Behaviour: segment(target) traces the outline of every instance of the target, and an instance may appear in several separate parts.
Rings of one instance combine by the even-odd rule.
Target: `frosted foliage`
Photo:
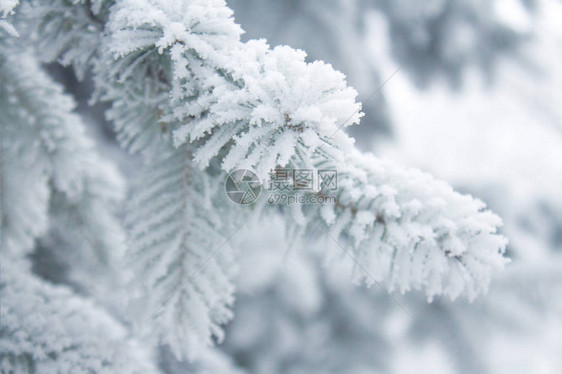
[[[232,78],[240,82],[242,89],[214,86],[215,104],[210,107],[210,118],[197,123],[185,125],[173,134],[177,143],[186,138],[193,139],[203,138],[207,134],[211,134],[195,155],[195,160],[204,166],[231,140],[220,138],[229,133],[235,143],[223,159],[222,166],[226,171],[238,168],[254,168],[261,177],[277,165],[286,165],[291,162],[305,163],[320,146],[325,145],[332,149],[330,142],[348,150],[353,141],[337,129],[359,122],[359,104],[355,103],[356,92],[346,86],[343,75],[322,62],[304,63],[305,53],[286,47],[278,47],[270,51],[263,42],[249,42],[236,52],[227,68]]]
[[[2,250],[3,255],[10,254],[16,256],[21,256],[27,253],[32,249],[35,237],[44,233],[47,228],[47,223],[49,191],[47,185],[47,179],[41,167],[41,163],[37,163],[29,152],[18,152],[18,148],[25,150],[25,145],[18,142],[9,150],[3,150],[2,159],[3,164],[2,205],[2,230],[0,234],[3,245]],[[9,129],[2,128],[3,136],[9,135]],[[28,157],[19,157],[18,153]],[[28,173],[19,173],[23,169]]]
[[[195,1],[143,2],[124,1],[115,6],[107,26],[111,33],[104,43],[103,63],[99,64],[97,90],[103,99],[113,103],[108,115],[115,123],[119,138],[123,145],[133,152],[137,152],[149,146],[159,132],[168,132],[173,124],[169,124],[163,115],[172,111],[169,102],[174,77],[170,71],[172,63],[169,52],[172,45],[192,44],[191,53],[203,56],[236,41],[241,31],[229,18],[231,11],[220,1]],[[202,108],[197,106],[194,111],[201,112]],[[138,76],[144,76],[148,78],[139,80]],[[206,23],[201,17],[208,17]],[[217,28],[210,32],[209,27]],[[182,66],[181,71],[185,70],[187,66]],[[190,106],[184,101],[181,105]],[[194,89],[190,85],[187,89]]]
[[[0,306],[2,325],[0,329],[0,370],[7,374],[34,373],[156,373],[155,368],[150,364],[148,352],[141,350],[134,342],[127,340],[124,328],[111,317],[91,302],[74,295],[67,288],[49,285],[10,263],[3,263],[0,287],[2,302]]]
[[[329,139],[341,127],[357,123],[360,117],[358,104],[354,102],[355,91],[347,87],[343,75],[322,62],[304,63],[305,54],[286,47],[270,50],[264,42],[256,41],[245,43],[239,41],[239,30],[228,17],[231,13],[223,9],[211,14],[199,13],[194,1],[195,10],[185,19],[177,18],[183,9],[172,8],[171,2],[160,11],[149,8],[140,8],[139,3],[132,7],[125,1],[110,18],[109,27],[114,30],[111,46],[113,56],[137,65],[133,68],[147,70],[152,63],[151,72],[159,71],[164,80],[171,81],[172,103],[155,105],[164,115],[160,123],[180,124],[174,134],[174,143],[178,146],[186,141],[195,142],[200,146],[194,152],[194,159],[203,167],[207,167],[211,159],[219,154],[223,159],[222,167],[226,170],[242,167],[255,167],[261,176],[278,164],[285,164],[295,156],[305,159],[322,144],[330,140],[341,145],[352,143],[341,131],[334,139]],[[134,79],[130,71],[123,70],[113,75],[121,80]],[[136,29],[148,29],[153,25],[157,26],[141,39],[136,38]],[[207,36],[200,28],[208,24],[218,28]],[[156,62],[149,59],[157,52],[164,55]],[[125,138],[139,138],[142,134],[131,134],[127,130]],[[122,96],[109,90],[111,97]],[[215,21],[214,16],[223,16]]]
[[[4,20],[14,13],[14,8],[18,5],[19,1],[17,0],[0,0],[0,38],[6,35],[16,37],[18,36],[18,32],[10,22],[6,20]]]
[[[112,31],[103,44],[102,63],[96,66],[97,90],[102,99],[113,102],[107,116],[115,122],[120,142],[132,152],[143,152],[146,162],[141,184],[134,193],[129,216],[131,231],[130,259],[134,269],[132,283],[139,286],[139,302],[141,331],[168,345],[177,358],[193,358],[207,345],[222,337],[221,325],[231,318],[229,307],[232,303],[234,289],[230,279],[236,270],[230,246],[225,241],[228,233],[227,214],[219,213],[219,208],[228,207],[222,188],[222,175],[212,176],[196,167],[192,161],[192,148],[184,145],[175,149],[168,140],[168,134],[176,126],[174,118],[164,118],[174,111],[169,96],[178,89],[169,68],[177,69],[169,54],[172,45],[188,44],[195,47],[187,52],[194,62],[200,61],[195,55],[215,54],[237,40],[241,31],[230,19],[231,11],[220,2],[124,2],[114,6],[107,28]],[[220,252],[205,261],[213,252],[220,248]],[[139,80],[138,75],[148,78]],[[217,194],[223,199],[216,201]]]
[[[415,170],[405,169],[357,152],[341,128],[358,123],[362,115],[355,91],[347,86],[344,76],[323,62],[305,62],[305,53],[288,47],[269,48],[265,41],[240,42],[241,29],[233,22],[231,10],[221,1],[156,1],[123,0],[115,4],[52,2],[60,6],[43,8],[39,1],[32,9],[47,22],[37,29],[42,50],[54,52],[46,60],[60,59],[73,64],[79,73],[88,65],[93,68],[97,99],[111,103],[106,116],[114,122],[121,145],[144,156],[145,166],[129,213],[131,282],[143,314],[152,313],[139,324],[143,332],[170,348],[177,358],[191,358],[223,335],[221,327],[231,316],[234,288],[230,282],[237,266],[227,239],[240,213],[226,199],[223,189],[224,172],[239,168],[253,168],[262,179],[275,166],[301,168],[335,167],[340,173],[339,203],[331,207],[308,206],[287,214],[287,221],[303,229],[325,225],[332,235],[349,246],[375,278],[398,290],[423,289],[429,298],[440,293],[455,297],[463,292],[471,299],[486,289],[493,271],[504,267],[505,238],[495,233],[501,221],[478,201],[454,192],[449,186]],[[249,208],[241,216],[260,214],[263,210]],[[62,32],[60,25],[68,25],[70,32]]]
[[[133,0],[120,1],[113,9],[109,25],[112,35],[112,44],[110,48],[116,55],[122,56],[144,48],[150,48],[154,45],[159,48],[160,53],[176,44],[184,44],[188,46],[201,57],[206,58],[208,53],[214,54],[214,50],[225,48],[233,41],[237,40],[242,31],[231,19],[232,11],[226,7],[223,0],[197,0],[183,1],[145,0],[141,1]],[[131,44],[131,38],[137,39],[137,30],[146,32],[144,37]]]
[[[0,14],[5,15],[10,13],[16,6],[19,2],[19,0],[0,0]]]
[[[463,291],[470,299],[487,290],[491,274],[502,268],[507,261],[503,256],[507,242],[505,238],[496,233],[496,228],[501,225],[501,219],[486,209],[483,203],[470,197],[455,192],[448,184],[436,180],[429,175],[413,169],[406,169],[378,159],[373,156],[352,152],[345,158],[345,164],[339,166],[338,204],[312,208],[310,212],[304,211],[310,218],[321,217],[319,221],[313,220],[309,227],[315,228],[318,222],[328,227],[332,237],[341,238],[354,249],[359,263],[378,281],[386,283],[391,290],[398,288],[402,292],[412,289],[424,289],[430,300],[434,295],[445,294],[454,299]],[[367,276],[361,268],[356,273],[370,285],[374,280]]]
[[[121,142],[134,152],[143,150],[149,161],[143,184],[167,194],[156,199],[143,198],[139,215],[132,208],[133,255],[143,267],[138,273],[147,286],[143,293],[155,309],[183,281],[210,252],[221,245],[220,226],[218,218],[209,222],[210,208],[194,205],[203,191],[198,178],[209,178],[189,160],[192,156],[198,166],[216,170],[215,155],[220,154],[223,169],[254,165],[263,175],[277,164],[289,162],[297,153],[302,161],[342,126],[356,122],[361,115],[343,116],[347,111],[358,112],[359,106],[354,103],[355,92],[347,87],[342,75],[321,62],[310,64],[304,63],[304,53],[285,48],[270,51],[264,42],[239,43],[240,30],[229,19],[231,12],[220,2],[206,11],[196,2],[140,3],[124,2],[113,8],[108,27],[113,32],[107,41],[109,53],[99,68],[101,97],[114,103],[108,114],[115,121]],[[160,331],[163,341],[171,346],[178,357],[196,353],[196,341],[211,344],[210,335],[221,336],[220,324],[228,320],[230,313],[226,307],[231,303],[233,290],[229,278],[236,265],[228,259],[228,248],[222,248],[216,269],[208,263],[194,281],[183,286],[156,316],[152,331]],[[177,151],[166,151],[167,145],[160,145],[159,136],[165,140],[170,129],[176,129],[173,136]],[[208,282],[217,288],[203,293],[208,287],[193,286],[194,282]],[[335,139],[349,146],[351,141],[341,134]],[[146,30],[143,38],[131,40],[139,30]],[[153,79],[141,80],[136,78],[140,73]],[[207,191],[208,199],[216,199],[216,194]],[[158,178],[152,179],[155,170],[161,170]],[[185,146],[193,150],[193,155],[186,154]],[[215,178],[212,187],[223,185]],[[218,31],[210,32],[206,27],[218,27]],[[191,215],[205,211],[205,216]],[[230,145],[234,136],[236,145]],[[198,146],[186,145],[186,141]]]
[[[48,229],[63,230],[71,246],[80,246],[84,256],[92,258],[106,257],[101,265],[109,266],[110,258],[116,258],[121,254],[124,237],[119,225],[111,215],[112,205],[123,196],[124,185],[115,168],[98,157],[92,143],[86,136],[85,129],[78,116],[70,112],[74,106],[72,100],[62,93],[62,89],[48,78],[41,70],[31,54],[13,53],[5,59],[0,69],[3,84],[0,90],[2,114],[3,150],[3,222],[2,233],[5,246],[1,251],[15,257],[22,257],[31,251],[36,238],[46,233]],[[90,266],[100,265],[98,260]]]
[[[41,22],[33,23],[34,35],[37,40],[37,50],[42,61],[51,62],[56,60],[65,65],[72,65],[78,77],[82,79],[88,68],[95,62],[104,25],[104,19],[107,15],[108,9],[114,2],[110,0],[96,0],[92,1],[82,0],[73,1],[65,0],[32,0],[28,17],[37,18]]]
[[[231,280],[237,269],[231,248],[225,236],[231,229],[223,220],[229,216],[221,212],[221,205],[216,206],[215,195],[224,196],[221,183],[196,168],[190,166],[190,155],[184,147],[171,151],[163,144],[161,148],[157,148],[148,157],[143,183],[133,195],[129,219],[132,223],[131,238],[131,250],[128,257],[132,258],[133,286],[139,286],[140,325],[145,333],[159,337],[162,343],[169,345],[177,358],[195,358],[204,345],[211,345],[213,335],[221,341],[223,333],[219,326],[231,318],[230,306],[234,300],[234,288]],[[223,200],[222,206],[229,203]]]
[[[266,0],[255,1],[249,0],[227,0],[228,5],[233,8],[236,21],[240,23],[246,32],[243,36],[243,40],[258,38],[266,38],[271,46],[288,46],[306,51],[306,61],[322,60],[345,73],[347,83],[358,91],[360,101],[367,100],[362,109],[365,115],[362,119],[361,126],[354,126],[343,130],[356,137],[358,147],[369,147],[375,135],[383,138],[391,132],[389,114],[386,109],[385,91],[381,89],[376,95],[371,96],[376,88],[382,84],[382,78],[387,78],[379,75],[379,63],[373,47],[381,45],[380,33],[374,32],[378,38],[376,44],[370,43],[368,31],[373,24],[367,18],[371,14],[360,0],[298,0],[288,1]]]

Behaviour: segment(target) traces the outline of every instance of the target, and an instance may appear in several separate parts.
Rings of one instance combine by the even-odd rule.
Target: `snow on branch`
[[[336,205],[328,208],[308,207],[291,217],[300,228],[321,222],[337,237],[352,245],[354,252],[377,279],[403,291],[413,288],[425,290],[428,296],[447,294],[454,298],[463,290],[470,299],[486,289],[493,272],[503,266],[506,240],[495,232],[502,222],[478,201],[455,192],[446,184],[417,171],[396,166],[368,155],[359,154],[342,128],[359,123],[361,105],[355,101],[356,92],[347,86],[344,76],[323,62],[306,62],[304,52],[285,47],[270,48],[263,40],[240,42],[241,29],[233,22],[232,13],[223,0],[122,0],[111,7],[108,1],[96,9],[107,9],[107,13],[91,10],[74,12],[79,19],[71,23],[75,40],[83,40],[96,29],[101,42],[93,50],[91,42],[67,50],[71,44],[61,41],[57,27],[44,28],[44,40],[56,41],[58,53],[68,57],[62,61],[76,61],[81,51],[93,56],[97,96],[112,103],[107,115],[115,124],[120,141],[131,151],[143,153],[147,159],[146,173],[148,189],[161,192],[161,196],[148,194],[146,210],[133,219],[133,252],[146,268],[157,266],[145,292],[150,294],[150,284],[161,285],[188,273],[187,268],[177,271],[191,255],[197,257],[214,250],[196,228],[216,209],[224,205],[216,200],[221,194],[206,190],[205,177],[217,180],[221,172],[241,168],[254,169],[262,179],[275,167],[314,168],[326,163],[340,171],[341,187]],[[155,327],[181,357],[186,342],[196,335],[208,343],[212,334],[219,335],[217,326],[226,320],[225,304],[231,303],[231,292],[226,279],[220,292],[204,289],[178,297],[172,318],[162,317]],[[219,276],[224,267],[205,275],[200,282]],[[197,310],[198,317],[189,316],[195,305]],[[194,326],[200,331],[194,335],[188,331]],[[213,202],[199,206],[198,200]]]
[[[118,73],[114,68],[111,76],[124,82],[135,80],[134,71],[148,71],[169,85],[168,97],[158,105],[161,112],[160,122],[172,124],[174,145],[178,146],[186,142],[196,143],[193,158],[203,167],[207,167],[211,159],[219,155],[225,170],[243,167],[254,167],[262,176],[277,165],[283,165],[298,157],[303,162],[307,162],[319,146],[326,146],[325,151],[351,148],[352,140],[338,129],[358,122],[361,116],[359,104],[355,102],[356,92],[347,86],[343,75],[322,62],[306,63],[304,52],[285,47],[270,49],[264,41],[251,41],[243,44],[239,39],[240,30],[232,21],[230,10],[220,1],[206,2],[204,7],[198,1],[184,2],[167,2],[164,6],[157,1],[145,2],[124,1],[114,8],[108,24],[111,35],[110,50],[112,54],[105,62],[117,59]],[[132,92],[116,87],[122,95]]]
[[[435,295],[448,295],[453,299],[463,292],[471,301],[479,294],[486,292],[493,273],[502,269],[508,261],[504,256],[507,240],[496,232],[502,222],[500,218],[485,208],[485,204],[469,196],[457,193],[446,183],[416,169],[405,168],[372,156],[354,151],[347,154],[344,163],[337,165],[323,160],[316,167],[338,168],[338,184],[337,203],[302,208],[305,221],[296,217],[295,221],[312,230],[317,222],[328,228],[331,237],[349,246],[364,269],[356,269],[357,278],[373,284],[375,280],[386,285],[391,291],[397,288],[402,292],[412,289],[423,289],[430,300]]]
[[[324,162],[343,170],[339,203],[325,218],[325,223],[332,225],[351,238],[358,255],[370,264],[378,278],[403,291],[413,288],[424,288],[429,297],[444,293],[454,298],[464,290],[470,299],[486,289],[493,271],[503,267],[506,240],[495,232],[502,221],[486,209],[481,202],[454,192],[450,186],[416,170],[402,168],[359,153],[352,148],[351,141],[340,128],[360,121],[359,104],[355,103],[355,92],[347,87],[343,76],[322,62],[305,63],[303,53],[284,46],[271,50],[263,41],[239,42],[237,30],[226,12],[220,22],[215,11],[209,18],[197,12],[196,2],[189,2],[195,8],[184,17],[180,8],[169,6],[125,12],[125,2],[110,23],[117,41],[114,52],[119,59],[133,52],[128,41],[136,29],[151,29],[151,39],[144,39],[143,53],[154,48],[162,56],[169,56],[171,86],[169,108],[162,109],[166,119],[178,127],[173,133],[174,144],[181,145],[188,141],[195,145],[194,158],[204,169],[215,156],[222,161],[222,168],[227,171],[239,168],[253,168],[262,176],[276,166],[306,168]],[[203,38],[196,29],[219,25],[210,39]]]
[[[150,363],[150,354],[127,337],[125,328],[92,302],[75,295],[66,287],[51,285],[33,276],[10,261],[3,261],[2,267],[0,316],[2,323],[0,330],[0,370],[4,373],[127,373],[158,373],[157,369]]]
[[[222,325],[232,318],[231,307],[234,301],[234,290],[233,279],[238,268],[228,236],[237,230],[231,223],[239,222],[226,198],[222,189],[222,178],[213,177],[193,166],[191,156],[185,148],[173,149],[162,143],[147,155],[147,161],[140,184],[134,191],[129,209],[130,238],[129,263],[132,274],[131,289],[138,290],[139,300],[135,303],[140,309],[132,308],[131,312],[136,316],[142,334],[169,347],[178,359],[199,357],[205,346],[212,346],[214,337],[221,341],[223,337]]]
[[[15,27],[8,21],[5,19],[13,15],[15,9],[19,2],[19,0],[0,0],[0,37],[3,37],[2,33],[6,33],[8,36],[15,37],[19,36],[19,35]]]
[[[2,255],[14,259],[30,260],[28,255],[32,253],[39,256],[52,255],[68,266],[67,280],[91,295],[96,295],[104,303],[113,303],[118,296],[106,293],[108,289],[115,289],[115,284],[120,276],[117,269],[124,253],[124,232],[113,211],[125,192],[124,181],[116,168],[96,152],[93,141],[86,136],[86,129],[79,116],[73,112],[75,102],[42,70],[34,54],[8,48],[0,54],[0,78],[2,82],[0,89],[0,119],[2,123],[2,206]],[[39,239],[43,245],[37,245]]]

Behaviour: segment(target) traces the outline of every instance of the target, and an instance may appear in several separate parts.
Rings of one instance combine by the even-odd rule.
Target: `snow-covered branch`
[[[131,151],[143,153],[146,159],[145,191],[140,190],[137,200],[142,202],[132,214],[132,256],[149,275],[144,295],[148,295],[155,287],[161,290],[154,295],[165,295],[194,270],[194,259],[202,260],[219,243],[209,237],[226,226],[222,191],[212,191],[222,172],[241,168],[254,169],[262,179],[275,167],[310,168],[328,165],[340,171],[339,203],[331,207],[306,207],[289,217],[300,227],[308,227],[319,222],[326,225],[334,237],[350,244],[355,254],[375,278],[403,291],[413,288],[425,290],[428,296],[447,294],[454,298],[463,291],[471,299],[486,289],[493,271],[503,267],[506,240],[495,231],[502,222],[478,201],[455,192],[446,184],[418,171],[400,167],[354,150],[352,139],[341,129],[359,122],[361,114],[355,91],[347,86],[344,76],[323,62],[306,62],[304,52],[285,47],[270,48],[263,40],[240,41],[241,29],[234,23],[231,11],[222,0],[123,0],[112,6],[110,2],[85,2],[58,13],[70,18],[71,41],[60,36],[63,19],[48,17],[48,25],[39,29],[44,49],[56,52],[49,59],[62,58],[62,62],[75,65],[80,73],[87,64],[93,67],[98,97],[111,103],[108,116],[115,124],[120,141]],[[218,326],[228,318],[227,306],[232,302],[232,290],[229,282],[231,261],[208,268],[200,279],[174,295],[174,307],[157,315],[156,330],[180,357],[185,355],[185,348],[194,336],[208,344],[212,335],[221,336]]]

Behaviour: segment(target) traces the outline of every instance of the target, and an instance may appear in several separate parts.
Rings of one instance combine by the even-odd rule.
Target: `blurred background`
[[[273,46],[286,44],[307,51],[309,60],[322,59],[347,75],[348,83],[357,89],[365,115],[360,126],[350,129],[360,149],[406,165],[416,166],[452,184],[458,190],[484,200],[504,221],[503,233],[510,239],[508,254],[512,261],[493,281],[489,293],[471,302],[436,298],[430,302],[421,294],[394,295],[414,318],[410,318],[381,288],[352,285],[348,280],[352,264],[335,243],[308,244],[308,248],[294,248],[284,235],[282,220],[251,226],[237,239],[242,250],[238,293],[233,320],[227,328],[226,341],[218,347],[249,373],[497,373],[562,373],[562,1],[550,0],[226,0],[235,11],[235,20],[246,30],[245,39],[264,38]],[[77,92],[73,74],[53,64],[49,69],[79,100],[79,111],[86,116],[103,152],[118,161],[123,173],[134,178],[139,161],[118,148],[110,125],[103,120],[103,108],[87,105],[90,91]],[[171,373],[181,365],[168,356],[165,365]],[[334,254],[326,261],[325,252]]]

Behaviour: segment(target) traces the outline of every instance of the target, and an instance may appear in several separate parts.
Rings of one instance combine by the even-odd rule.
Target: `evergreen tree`
[[[280,214],[293,237],[295,246],[308,247],[307,240],[337,242],[355,261],[348,277],[371,286],[376,283],[391,291],[421,290],[429,300],[440,294],[454,299],[462,294],[470,300],[487,291],[492,275],[504,267],[507,240],[496,231],[502,222],[483,203],[418,170],[402,167],[357,150],[343,128],[360,123],[361,107],[343,75],[322,61],[306,62],[304,52],[284,46],[272,48],[263,40],[241,41],[242,29],[234,23],[232,12],[222,0],[141,0],[99,1],[32,0],[16,6],[15,2],[2,2],[0,51],[2,155],[2,289],[1,366],[6,372],[104,372],[148,372],[155,369],[150,359],[154,352],[171,365],[160,364],[162,371],[183,370],[182,364],[169,358],[197,360],[193,371],[217,370],[236,372],[232,363],[207,347],[224,338],[223,327],[232,317],[238,257],[233,236],[250,220],[272,220]],[[112,164],[97,154],[71,99],[44,71],[38,61],[69,65],[80,79],[91,71],[95,87],[94,99],[108,104],[107,114],[124,149],[142,155],[144,164],[122,223],[114,209],[124,195],[123,180]],[[338,171],[337,205],[298,205],[277,210],[262,202],[242,207],[230,203],[222,187],[228,172],[238,169],[252,169],[264,183],[271,170],[281,167],[295,169],[333,169]],[[53,275],[48,268],[54,257],[66,274]],[[307,196],[323,196],[327,191],[313,189]],[[326,246],[324,256],[334,257],[333,247]],[[213,360],[225,361],[218,369],[210,364]],[[88,323],[91,333],[76,326]]]

